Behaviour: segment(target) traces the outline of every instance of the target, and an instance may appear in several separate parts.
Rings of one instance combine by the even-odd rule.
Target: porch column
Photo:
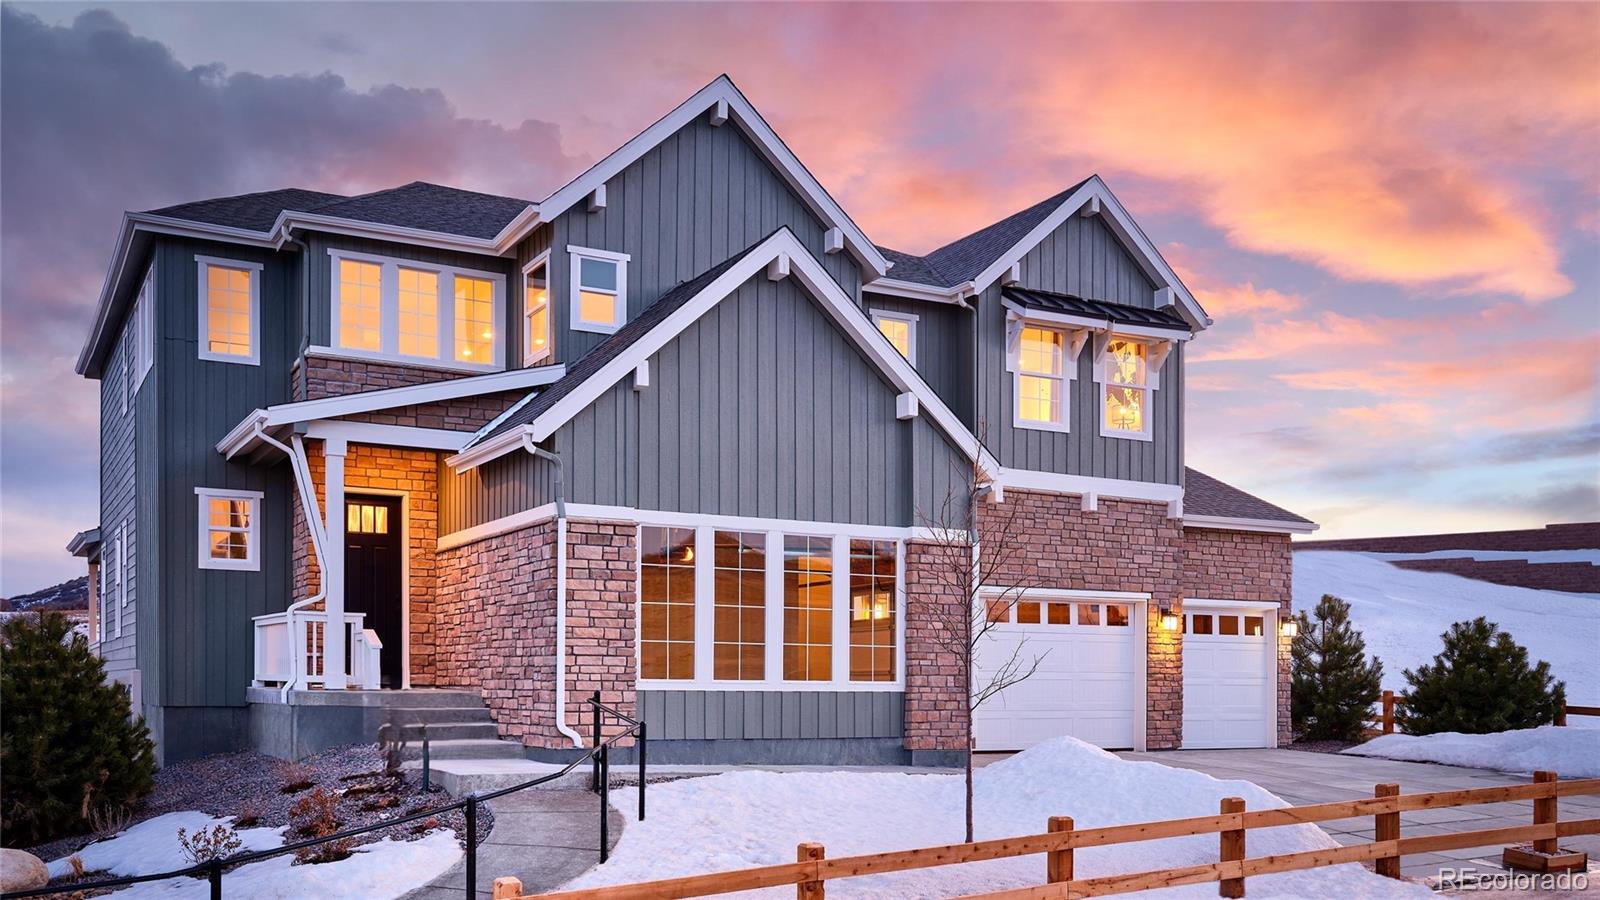
[[[325,468],[325,555],[323,576],[326,616],[323,654],[324,690],[342,690],[347,687],[344,623],[345,605],[345,464],[348,446],[346,439],[329,437],[324,440],[323,449]]]

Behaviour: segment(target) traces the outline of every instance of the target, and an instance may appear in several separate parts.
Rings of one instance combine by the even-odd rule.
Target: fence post
[[[1235,829],[1220,831],[1219,836],[1220,841],[1219,856],[1222,862],[1239,861],[1245,859],[1246,847],[1246,831],[1242,827]],[[1246,895],[1244,878],[1223,878],[1219,882],[1219,896],[1226,898],[1242,898]],[[1221,799],[1220,811],[1224,815],[1242,813],[1245,808],[1245,800],[1236,796]]]
[[[1399,841],[1401,828],[1400,814],[1397,808],[1390,812],[1379,812],[1374,815],[1374,842]],[[1375,870],[1378,875],[1397,879],[1401,877],[1401,857],[1397,855],[1380,857],[1375,860]],[[1374,796],[1378,798],[1397,797],[1400,792],[1399,784],[1390,783],[1375,785]]]
[[[592,747],[598,750],[602,742],[602,731],[599,690],[595,690],[591,697],[592,727]],[[592,759],[592,787],[597,793],[600,789],[599,781],[600,775],[600,763],[599,754],[597,753]]]
[[[796,893],[797,900],[825,900],[825,882],[820,880],[797,882]],[[797,848],[797,862],[805,862],[825,859],[825,847],[819,843],[800,843]]]
[[[637,735],[638,757],[638,777],[639,781],[638,794],[638,814],[640,822],[645,819],[646,809],[646,755],[647,741],[645,724],[641,721],[638,726]]]
[[[475,795],[468,795],[464,812],[467,837],[465,868],[466,896],[467,900],[476,900],[477,828],[477,799]]]
[[[1071,845],[1063,848],[1047,852],[1047,883],[1059,883],[1068,882],[1073,879],[1074,861]],[[1048,819],[1047,830],[1051,833],[1073,832],[1074,828],[1074,821],[1072,817],[1064,816],[1053,816]]]
[[[210,895],[211,900],[221,900],[223,895],[222,890],[223,867],[220,859],[212,859],[208,865],[208,876]]]
[[[1567,712],[1564,704],[1556,713],[1554,724],[1557,726],[1567,726]]]
[[[1393,690],[1383,690],[1382,695],[1382,734],[1394,734],[1394,722],[1395,696]]]
[[[519,900],[523,897],[522,890],[522,885],[519,879],[511,876],[505,876],[494,879],[492,890],[492,900]]]
[[[1555,824],[1558,818],[1558,799],[1553,795],[1547,798],[1535,798],[1533,810],[1533,821],[1534,825]],[[1533,842],[1534,852],[1545,854],[1555,854],[1558,850],[1558,839],[1552,838],[1538,839]],[[1557,781],[1557,773],[1548,771],[1534,771],[1533,780],[1535,784],[1553,783]]]
[[[609,826],[609,746],[602,744],[596,756],[598,765],[600,791],[600,863],[604,864],[608,860]]]

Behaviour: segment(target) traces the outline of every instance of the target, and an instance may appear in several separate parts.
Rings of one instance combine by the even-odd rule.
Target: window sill
[[[206,570],[260,572],[259,562],[255,560],[219,560],[202,557],[199,561],[198,568]]]
[[[578,321],[574,321],[570,328],[573,331],[608,335],[616,333],[623,326],[619,325],[607,325]]]
[[[482,373],[505,371],[505,367],[500,364],[470,364],[455,362],[444,362],[433,359],[314,345],[304,351],[307,357],[340,359],[379,363],[445,372],[459,372]]]
[[[1040,431],[1065,434],[1070,432],[1070,426],[1066,423],[1052,423],[1018,419],[1014,418],[1013,427],[1017,429]]]
[[[259,355],[253,355],[249,356],[213,353],[201,349],[198,353],[198,359],[205,361],[256,366],[260,366]]]
[[[1148,442],[1153,442],[1153,435],[1149,433],[1137,433],[1109,430],[1102,428],[1100,432],[1100,437],[1107,438]]]

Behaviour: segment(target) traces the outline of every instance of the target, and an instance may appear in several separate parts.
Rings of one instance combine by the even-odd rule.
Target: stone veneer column
[[[635,682],[635,601],[637,578],[637,525],[569,520],[568,529],[567,608],[566,658],[567,662],[567,722],[587,738],[591,730],[588,698],[598,689],[603,703],[633,715],[636,709]],[[623,730],[618,722],[605,720],[606,735]]]
[[[955,564],[948,556],[956,550],[945,544],[910,541],[906,542],[904,579],[906,596],[905,653],[904,747],[915,754],[931,752],[962,752],[966,746],[970,680],[962,658],[949,649],[962,641],[961,637],[948,634],[947,629],[960,623],[966,597],[950,592],[948,577],[940,577]]]

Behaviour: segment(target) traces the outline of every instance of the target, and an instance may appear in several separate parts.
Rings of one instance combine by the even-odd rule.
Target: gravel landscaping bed
[[[1333,754],[1338,754],[1351,747],[1357,746],[1365,742],[1361,741],[1317,740],[1307,740],[1290,743],[1285,749],[1310,752]]]
[[[138,803],[127,826],[170,812],[197,810],[217,817],[235,817],[235,827],[280,827],[290,825],[290,807],[317,787],[337,797],[338,830],[364,826],[455,802],[443,792],[422,793],[419,770],[403,770],[392,775],[384,773],[384,755],[376,745],[355,745],[328,750],[294,764],[253,752],[222,754],[171,764],[156,774],[154,791]],[[404,841],[439,827],[450,828],[464,845],[466,831],[463,811],[455,810],[430,819],[376,830],[353,839],[353,846],[371,843],[389,837]],[[29,849],[46,862],[71,854],[104,835],[82,835],[58,840]],[[477,829],[480,841],[493,829],[493,812],[484,804],[478,812]],[[285,834],[285,844],[304,839],[292,831]]]

